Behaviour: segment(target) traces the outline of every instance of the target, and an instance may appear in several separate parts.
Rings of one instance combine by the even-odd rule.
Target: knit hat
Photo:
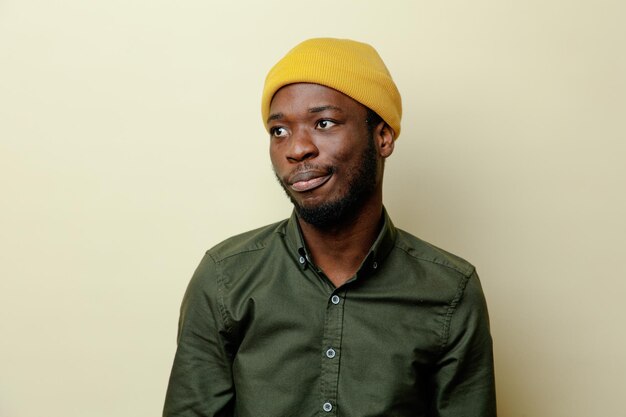
[[[395,131],[395,139],[400,135],[402,107],[400,94],[387,68],[375,49],[367,44],[345,39],[317,38],[304,41],[288,52],[269,72],[266,78],[262,96],[262,116],[264,125],[269,115],[271,101],[276,92],[284,86],[295,83],[314,83],[332,88],[348,96],[376,112]]]

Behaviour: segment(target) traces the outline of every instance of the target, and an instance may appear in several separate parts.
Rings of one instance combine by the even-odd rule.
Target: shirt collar
[[[383,206],[382,221],[382,227],[368,254],[360,268],[358,274],[365,270],[373,271],[377,269],[381,266],[393,247],[395,243],[397,232],[385,208]],[[288,249],[301,269],[305,269],[309,266],[313,264],[306,247],[298,221],[297,216],[294,210],[285,227],[285,232]]]

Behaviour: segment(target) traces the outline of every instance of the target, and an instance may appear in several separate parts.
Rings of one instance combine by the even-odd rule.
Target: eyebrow
[[[343,110],[340,108],[335,106],[329,105],[323,105],[325,106],[320,106],[311,108],[309,109],[309,113],[317,113],[322,112],[328,110],[335,110],[343,113]]]
[[[266,123],[268,123],[271,121],[275,120],[279,120],[283,118],[284,116],[284,114],[282,113],[274,113],[269,116]]]
[[[343,113],[343,111],[341,108],[331,105],[326,105],[322,106],[319,106],[313,107],[308,110],[309,113],[319,113],[328,110],[334,110]],[[268,118],[266,123],[268,123],[275,120],[279,120],[283,118],[284,118],[284,114],[279,112],[280,113],[275,113],[270,115]]]

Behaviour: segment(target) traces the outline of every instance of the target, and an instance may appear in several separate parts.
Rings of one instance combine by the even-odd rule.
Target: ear
[[[376,127],[375,132],[375,138],[378,148],[379,154],[382,158],[386,158],[390,156],[393,152],[395,143],[395,133],[389,125],[383,121]]]

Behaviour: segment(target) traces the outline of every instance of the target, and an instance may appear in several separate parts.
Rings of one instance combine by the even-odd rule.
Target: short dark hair
[[[374,129],[379,123],[383,121],[383,119],[374,111],[368,108],[367,109],[367,113],[365,122],[369,133],[372,134]]]

